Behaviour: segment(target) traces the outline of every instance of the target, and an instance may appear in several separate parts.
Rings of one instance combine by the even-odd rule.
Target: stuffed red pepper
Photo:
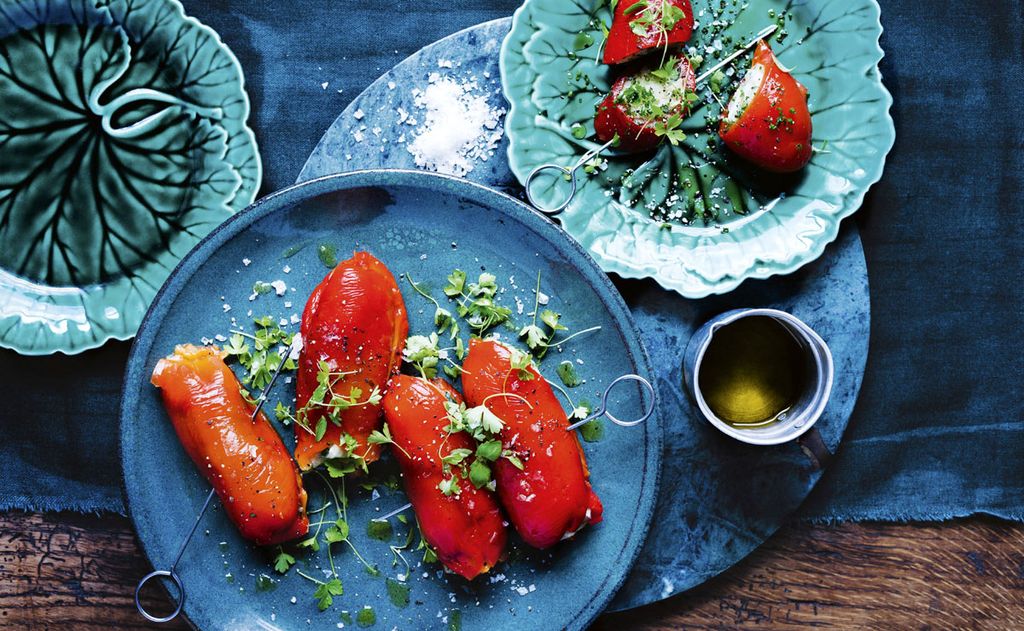
[[[612,23],[604,49],[603,60],[605,64],[617,64],[627,62],[652,49],[663,49],[689,41],[694,26],[693,11],[689,0],[619,0],[616,5]]]
[[[387,425],[395,447],[392,452],[400,464],[406,492],[413,506],[423,538],[430,544],[445,567],[467,579],[472,579],[494,567],[503,553],[506,540],[505,524],[495,495],[485,488],[477,488],[467,480],[456,481],[446,492],[442,491],[444,483],[459,474],[447,470],[443,458],[468,468],[477,444],[464,433],[449,434],[445,401],[461,403],[462,397],[442,379],[428,380],[399,374],[391,379],[383,404]]]
[[[594,124],[597,136],[603,142],[609,142],[617,135],[620,139],[615,149],[625,152],[639,152],[654,149],[665,139],[676,145],[684,136],[681,126],[697,97],[694,71],[686,55],[670,56],[660,67],[642,69],[633,74],[625,75],[616,80],[610,91],[597,107]]]
[[[401,294],[392,274],[382,262],[366,252],[356,252],[353,257],[338,264],[313,291],[304,310],[301,327],[303,345],[299,360],[296,390],[296,461],[303,470],[313,467],[325,456],[356,456],[369,463],[379,458],[379,445],[367,443],[367,438],[381,423],[380,397],[388,379],[399,369],[402,349],[408,332],[407,313]]]
[[[463,366],[462,382],[467,403],[472,406],[484,405],[504,423],[500,436],[504,449],[517,457],[522,469],[505,457],[495,462],[494,473],[498,495],[509,519],[523,539],[532,546],[543,549],[571,536],[587,524],[601,522],[602,504],[591,487],[585,457],[575,432],[569,432],[567,416],[551,388],[532,365],[522,369],[513,367],[513,350],[497,341],[473,339]]]
[[[806,88],[780,66],[770,47],[763,40],[758,42],[751,67],[741,81],[723,113],[718,133],[729,149],[754,164],[768,171],[781,173],[797,171],[808,163],[812,154],[812,124],[807,101],[808,95]]]
[[[179,345],[172,354],[157,363],[150,381],[160,389],[164,404],[176,432],[185,450],[218,495],[228,515],[244,537],[260,545],[281,543],[306,534],[309,524],[306,509],[307,496],[298,471],[281,439],[262,412],[252,421],[253,406],[243,398],[241,384],[224,362],[222,353],[215,347]]]

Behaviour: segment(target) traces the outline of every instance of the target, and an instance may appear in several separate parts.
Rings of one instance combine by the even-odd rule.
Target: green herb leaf
[[[364,628],[372,626],[376,623],[376,616],[372,607],[366,604],[357,614],[356,621],[359,626]]]
[[[723,84],[726,80],[726,75],[721,70],[717,70],[708,78],[709,84],[708,82],[709,87],[714,94],[721,94]]]
[[[406,344],[402,354],[404,360],[418,370],[423,377],[429,379],[436,376],[438,363],[440,358],[439,339],[437,333],[432,333],[428,336],[418,335],[411,336],[406,340]]]
[[[585,31],[580,31],[577,35],[573,43],[573,47],[574,51],[581,51],[591,46],[594,41],[592,36]]]
[[[519,332],[519,337],[525,337],[527,346],[531,349],[538,349],[543,347],[547,341],[548,335],[542,328],[534,324],[523,327]]]
[[[387,423],[382,426],[382,431],[375,430],[369,435],[367,440],[369,444],[387,444],[393,442]]]
[[[466,274],[463,270],[455,269],[447,278],[448,283],[443,290],[446,295],[450,297],[458,296],[462,294],[464,289],[466,278]]]
[[[457,610],[451,610],[448,615],[448,620],[447,631],[461,631],[462,628],[461,623],[462,618],[461,615],[461,611],[456,609]]]
[[[562,362],[556,367],[556,372],[562,382],[566,387],[573,388],[578,386],[583,382],[578,375],[574,363],[571,361],[567,360]]]
[[[524,466],[521,460],[514,454],[510,452],[505,452],[502,456],[517,468],[521,471],[524,470]]]
[[[371,520],[367,526],[367,534],[373,539],[381,541],[389,541],[393,535],[393,530],[391,524],[387,521],[379,521]]]
[[[455,476],[442,480],[438,485],[438,489],[446,496],[456,495],[461,491],[458,482]]]
[[[604,428],[600,418],[588,422],[578,428],[581,436],[587,442],[596,442],[602,440],[604,433]]]
[[[386,587],[389,599],[393,605],[399,608],[403,608],[409,605],[410,600],[409,596],[410,592],[410,587],[406,584],[398,581],[389,577],[386,580]]]
[[[471,465],[469,471],[469,478],[475,487],[479,489],[491,481],[491,471],[489,466],[484,463],[482,459],[476,459]]]
[[[546,309],[540,312],[540,318],[542,322],[552,329],[552,331],[568,330],[567,328],[559,323],[561,315],[549,309]]]
[[[516,349],[513,349],[510,358],[511,368],[518,371],[518,378],[522,381],[528,381],[533,379],[534,375],[529,369],[532,365],[532,360],[531,356]]]
[[[442,463],[450,465],[458,465],[463,462],[466,458],[472,454],[471,449],[461,448],[454,449],[446,455],[442,457]]]
[[[317,599],[317,606],[320,611],[324,611],[332,605],[333,601],[333,596],[339,596],[343,594],[343,587],[339,578],[334,578],[329,581],[319,584],[314,592],[314,598]]]
[[[493,439],[478,445],[476,452],[476,458],[492,462],[496,460],[500,457],[502,450],[502,441],[497,439]]]
[[[296,562],[295,558],[291,555],[285,552],[279,547],[279,551],[274,560],[274,568],[278,573],[285,574]]]

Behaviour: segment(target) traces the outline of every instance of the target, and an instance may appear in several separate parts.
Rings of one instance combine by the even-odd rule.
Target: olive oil
[[[703,397],[714,414],[723,421],[737,428],[749,428],[765,426],[780,420],[799,399],[806,386],[810,372],[806,352],[786,327],[773,318],[764,316],[750,316],[735,321],[714,332],[701,362],[698,380]]]

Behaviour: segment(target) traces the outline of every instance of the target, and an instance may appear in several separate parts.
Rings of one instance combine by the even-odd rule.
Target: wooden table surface
[[[766,628],[972,628],[1010,629],[1024,627],[1024,525],[976,517],[942,524],[847,524],[833,527],[793,524],[784,528],[756,552],[723,575],[690,592],[642,609],[601,617],[593,628],[598,630],[762,627]],[[129,521],[124,517],[82,515],[67,513],[39,514],[12,512],[0,517],[0,628],[46,629],[156,628],[143,622],[133,607],[132,594],[136,580],[151,569],[138,547]],[[185,622],[176,622],[160,628],[187,629]]]

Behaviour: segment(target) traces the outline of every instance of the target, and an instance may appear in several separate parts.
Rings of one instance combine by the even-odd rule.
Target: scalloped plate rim
[[[878,30],[878,36],[874,41],[876,57],[874,68],[876,79],[873,84],[879,91],[884,104],[884,121],[888,121],[882,145],[884,149],[874,170],[866,175],[864,186],[841,199],[841,209],[820,218],[829,224],[816,239],[813,246],[785,260],[774,262],[758,261],[739,276],[728,276],[718,282],[705,282],[701,291],[687,291],[673,282],[662,278],[655,272],[647,272],[642,266],[628,266],[616,259],[607,258],[587,248],[586,249],[605,271],[627,279],[651,279],[664,289],[677,292],[685,297],[696,299],[728,293],[748,279],[765,279],[773,276],[790,274],[820,257],[827,246],[837,238],[841,222],[859,209],[868,191],[881,180],[888,157],[895,143],[895,123],[891,113],[894,98],[883,82],[880,63],[886,54],[880,43],[884,28],[881,22],[881,8],[877,0],[866,0],[874,9],[874,23]],[[530,172],[521,163],[515,150],[517,143],[515,134],[511,133],[511,122],[522,108],[508,93],[506,71],[510,53],[512,36],[522,24],[527,6],[534,0],[526,0],[513,14],[510,29],[501,45],[499,56],[502,90],[509,107],[505,120],[505,132],[509,142],[507,154],[510,169],[520,183],[524,184]],[[759,269],[767,263],[774,265],[769,269]]]
[[[225,199],[225,205],[229,210],[231,216],[239,212],[231,209],[236,199],[244,209],[256,200],[263,177],[263,163],[255,133],[248,121],[252,113],[251,101],[246,90],[245,74],[238,58],[216,30],[188,14],[179,0],[162,0],[177,11],[183,20],[211,37],[238,73],[243,113],[241,130],[246,135],[255,159],[255,181],[257,185],[247,192],[242,185],[230,199]],[[92,339],[70,344],[67,336],[54,334],[55,342],[42,347],[28,348],[19,344],[19,340],[0,336],[0,348],[11,350],[25,356],[46,356],[59,354],[70,356],[101,347],[110,341],[126,341],[134,338],[148,308],[148,303],[145,309],[121,313],[131,333],[107,332],[94,321],[88,321],[102,334]],[[12,326],[13,330],[22,329],[33,330],[37,327],[46,327],[46,323],[26,324],[15,316],[9,316],[19,320]],[[155,281],[160,285],[173,272],[173,268]],[[109,15],[109,9],[100,5],[94,0],[93,6]],[[100,286],[104,283],[73,287],[82,289]],[[147,301],[152,302],[159,290],[153,290]],[[229,168],[241,177],[238,168],[230,163]],[[133,274],[122,278],[135,278],[140,274]],[[194,240],[193,247],[200,242],[202,238]]]

